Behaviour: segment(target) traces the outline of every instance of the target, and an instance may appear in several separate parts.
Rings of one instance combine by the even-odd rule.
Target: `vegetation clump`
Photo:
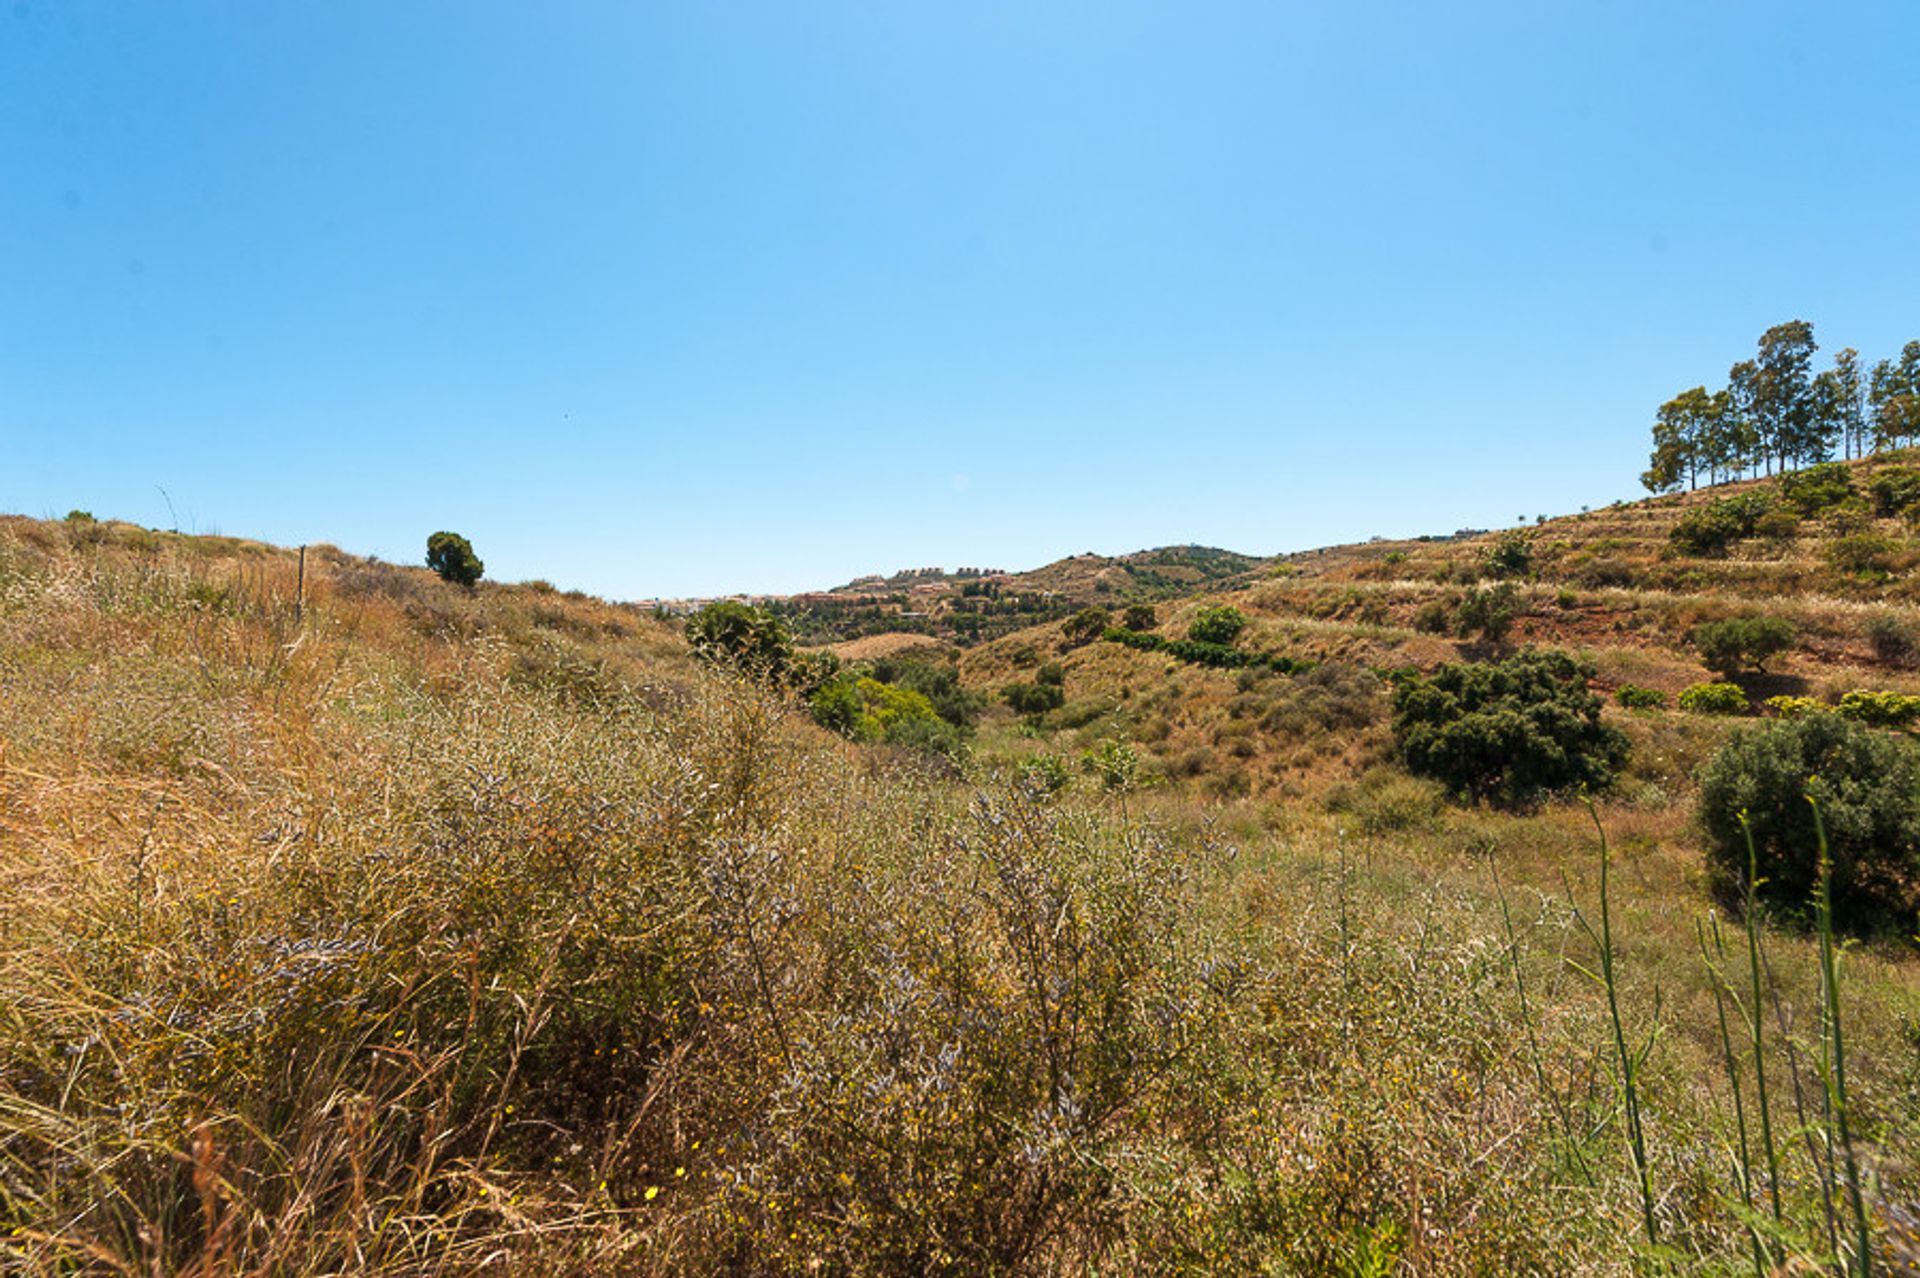
[[[1615,691],[1616,700],[1623,707],[1630,709],[1662,709],[1668,704],[1668,695],[1663,691],[1631,684],[1625,684]]]
[[[1709,843],[1708,859],[1716,887],[1728,900],[1737,900],[1749,869],[1748,830],[1757,862],[1760,898],[1785,914],[1805,918],[1810,907],[1817,878],[1822,827],[1832,865],[1832,901],[1836,921],[1852,929],[1910,928],[1916,903],[1916,872],[1920,870],[1920,748],[1908,740],[1871,729],[1840,714],[1814,714],[1742,730],[1729,740],[1700,773],[1699,814]]]
[[[1524,608],[1518,587],[1508,580],[1488,589],[1469,588],[1453,610],[1452,617],[1456,632],[1462,638],[1478,637],[1488,644],[1498,645],[1504,642],[1514,621]]]
[[[1480,567],[1487,576],[1501,579],[1526,577],[1532,572],[1534,563],[1533,539],[1531,535],[1518,529],[1503,534],[1487,547],[1481,556]]]
[[[1528,803],[1550,793],[1580,788],[1597,791],[1611,785],[1629,750],[1624,734],[1601,721],[1601,702],[1586,686],[1594,668],[1562,652],[1528,650],[1501,661],[1442,665],[1430,677],[1407,677],[1396,687],[1393,699],[1393,733],[1409,771],[1440,781],[1457,795],[1508,807]]]
[[[1867,620],[1864,630],[1875,659],[1883,664],[1900,668],[1909,668],[1920,663],[1920,632],[1899,617],[1886,613],[1877,613]]]
[[[430,535],[427,544],[426,565],[446,582],[472,588],[480,581],[484,573],[484,563],[465,536],[449,531],[439,531]]]
[[[1920,715],[1920,697],[1884,691],[1853,690],[1844,694],[1836,708],[1838,714],[1871,726],[1901,728],[1909,727]]]
[[[1110,625],[1111,615],[1105,607],[1089,606],[1072,615],[1063,624],[1063,635],[1069,645],[1082,645],[1097,640]]]
[[[1701,624],[1693,631],[1693,641],[1704,664],[1716,673],[1730,676],[1749,670],[1763,672],[1767,661],[1792,647],[1797,637],[1791,623],[1779,618],[1755,615],[1730,618]]]
[[[724,666],[758,677],[772,679],[785,675],[794,658],[794,650],[782,622],[767,611],[736,601],[724,601],[706,606],[687,620],[685,635],[696,657],[711,665]]]
[[[1682,690],[1678,698],[1679,709],[1687,712],[1710,715],[1740,715],[1748,713],[1751,707],[1747,694],[1739,685],[1726,682],[1706,682],[1692,685]]]
[[[1836,539],[1826,548],[1827,559],[1835,570],[1848,575],[1868,579],[1883,579],[1892,573],[1895,557],[1901,548],[1900,543],[1892,538],[1871,532],[1858,532]]]
[[[1773,500],[1764,493],[1750,492],[1716,500],[1690,511],[1675,524],[1668,536],[1672,545],[1682,553],[1698,557],[1717,557],[1725,555],[1734,543],[1755,535],[1760,521],[1773,507]]]
[[[1228,604],[1201,608],[1189,626],[1188,639],[1196,643],[1224,646],[1231,646],[1246,627],[1247,620],[1240,610]]]
[[[1838,463],[1826,462],[1782,475],[1778,483],[1782,501],[1803,517],[1815,517],[1854,498],[1855,490],[1846,466]]]

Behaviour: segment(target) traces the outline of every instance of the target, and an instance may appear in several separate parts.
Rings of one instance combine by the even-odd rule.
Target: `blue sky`
[[[418,560],[433,529],[468,533],[497,578],[540,577],[618,597],[803,589],[904,565],[1036,565],[1064,554],[1200,541],[1258,553],[1507,521],[1633,495],[1653,408],[1677,389],[1721,377],[1770,323],[1810,318],[1826,353],[1848,344],[1875,360],[1920,334],[1920,4],[1886,3],[986,3],[116,3],[8,1],[0,25],[0,509],[38,515],[69,510]]]

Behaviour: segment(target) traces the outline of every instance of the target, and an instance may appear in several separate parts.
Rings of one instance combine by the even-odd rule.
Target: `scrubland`
[[[0,523],[0,1268],[40,1274],[1549,1274],[1822,1272],[1855,1261],[1862,1214],[1881,1270],[1911,1261],[1920,1066],[1920,980],[1898,940],[1848,947],[1825,983],[1818,939],[1765,927],[1756,1005],[1743,926],[1710,899],[1689,830],[1686,781],[1720,729],[1677,715],[1620,716],[1635,741],[1626,779],[1596,810],[1561,802],[1516,815],[1458,807],[1391,766],[1375,686],[1343,672],[1246,678],[1098,643],[1067,655],[1070,702],[1038,726],[999,712],[960,761],[839,740],[777,690],[694,663],[676,630],[635,611],[533,585],[456,589],[421,572],[310,550],[302,589],[288,551],[107,524]],[[1277,578],[1243,595],[1256,628],[1365,659],[1452,655],[1456,643],[1415,632],[1404,616],[1433,581],[1373,580],[1365,561],[1348,566],[1351,613],[1290,603],[1302,582]],[[1020,765],[1036,751],[1087,748],[1120,732],[1155,756],[1140,785],[1034,787]],[[1021,668],[1030,634],[969,652],[961,668],[983,685]],[[1633,659],[1682,677],[1685,658],[1655,644]],[[1594,587],[1568,613],[1614,608],[1620,586]],[[1836,1123],[1833,1065],[1845,1063],[1849,1126]]]

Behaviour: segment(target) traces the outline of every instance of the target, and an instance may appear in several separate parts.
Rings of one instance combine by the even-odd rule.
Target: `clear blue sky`
[[[1825,354],[1848,344],[1875,360],[1920,334],[1920,3],[1819,3],[909,3],[57,2],[0,0],[0,510],[60,515],[72,506],[156,526],[194,527],[417,560],[435,528],[467,532],[498,578],[542,577],[622,598],[815,587],[902,565],[1036,565],[1061,555],[1193,541],[1264,552],[1562,512],[1634,493],[1653,407],[1677,389],[1718,378],[1772,322],[1812,319]]]

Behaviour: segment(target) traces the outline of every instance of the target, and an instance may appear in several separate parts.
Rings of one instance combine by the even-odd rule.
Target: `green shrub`
[[[1782,507],[1768,512],[1755,522],[1754,535],[1776,542],[1790,541],[1797,536],[1800,530],[1801,518],[1790,509]]]
[[[1724,555],[1733,542],[1754,535],[1759,521],[1773,506],[1773,500],[1762,493],[1755,492],[1717,500],[1691,510],[1679,520],[1668,535],[1675,548],[1688,555],[1710,557]]]
[[[1106,640],[1144,651],[1154,651],[1165,647],[1167,642],[1160,634],[1117,627],[1111,627],[1101,636]]]
[[[1446,601],[1434,598],[1422,604],[1415,612],[1412,619],[1412,627],[1420,633],[1443,634],[1453,629],[1453,613]]]
[[[1855,492],[1847,467],[1840,463],[1830,462],[1812,466],[1802,470],[1782,475],[1778,481],[1783,502],[1803,516],[1815,516],[1852,498]]]
[[[1867,485],[1876,514],[1885,517],[1897,516],[1920,501],[1920,470],[1903,466],[1892,466],[1879,469]]]
[[[1663,691],[1625,683],[1616,692],[1616,700],[1621,706],[1631,709],[1664,709],[1668,702],[1667,694]]]
[[[930,700],[922,693],[879,680],[869,675],[840,676],[815,692],[808,704],[816,721],[855,740],[870,743],[910,744],[930,746],[945,751],[961,739],[957,729],[939,716]]]
[[[957,668],[945,662],[931,662],[893,655],[875,660],[870,670],[874,679],[915,692],[926,698],[941,719],[964,731],[970,731],[985,706],[985,696],[962,686]],[[1044,680],[1046,667],[1039,676]]]
[[[1061,685],[1035,682],[1010,684],[1003,691],[1002,695],[1012,709],[1021,714],[1036,717],[1063,705],[1065,701],[1064,691]]]
[[[1746,693],[1736,684],[1719,682],[1693,684],[1680,692],[1678,699],[1679,708],[1688,712],[1713,715],[1735,715],[1747,713],[1751,707]]]
[[[1140,762],[1138,753],[1130,744],[1112,739],[1105,739],[1095,749],[1083,755],[1083,765],[1099,779],[1104,789],[1118,794],[1132,789],[1138,777]]]
[[[1478,635],[1487,643],[1496,644],[1504,642],[1513,621],[1524,609],[1517,588],[1513,582],[1504,582],[1489,589],[1469,588],[1454,611],[1454,621],[1457,633],[1465,639]]]
[[[1056,794],[1068,787],[1074,778],[1067,762],[1057,754],[1043,753],[1024,760],[1015,769],[1014,779],[1016,787],[1032,795],[1045,796]]]
[[[1230,646],[1244,629],[1247,623],[1245,616],[1235,607],[1224,605],[1201,608],[1189,627],[1188,639],[1197,643]]]
[[[1496,578],[1515,578],[1524,577],[1531,573],[1533,566],[1533,541],[1529,534],[1516,530],[1501,534],[1481,555],[1481,567],[1485,575]]]
[[[1842,537],[1830,544],[1826,552],[1828,561],[1835,570],[1852,575],[1868,577],[1886,576],[1891,570],[1893,557],[1901,547],[1894,539],[1877,534],[1862,532]]]
[[[1597,790],[1609,786],[1627,754],[1626,737],[1600,720],[1600,700],[1586,687],[1594,669],[1561,652],[1528,650],[1499,662],[1442,665],[1431,677],[1402,679],[1393,695],[1393,732],[1409,771],[1438,780],[1456,794],[1503,805],[1523,804],[1548,793],[1580,787]]]
[[[1076,613],[1063,624],[1063,634],[1068,643],[1076,645],[1089,643],[1100,637],[1110,624],[1111,616],[1107,609],[1096,606],[1089,606]]]
[[[1889,727],[1907,727],[1920,715],[1920,697],[1888,692],[1853,690],[1843,695],[1836,709],[1839,714],[1872,726]]]
[[[696,657],[708,664],[732,667],[761,678],[784,677],[793,658],[792,646],[780,620],[764,610],[734,601],[724,601],[709,605],[687,620],[685,633]]]
[[[1795,633],[1791,624],[1782,619],[1763,616],[1745,616],[1704,623],[1694,628],[1693,641],[1707,669],[1729,676],[1750,669],[1763,672],[1766,661],[1791,647],[1795,641]]]
[[[476,585],[484,574],[484,564],[466,538],[454,532],[441,531],[431,534],[427,543],[426,565],[445,581],[470,588]]]
[[[1790,695],[1778,695],[1766,699],[1762,704],[1777,716],[1783,718],[1799,718],[1811,714],[1826,712],[1831,708],[1816,698]]]
[[[1752,833],[1762,898],[1793,915],[1808,909],[1817,876],[1818,834],[1809,795],[1817,802],[1831,857],[1835,920],[1856,929],[1911,925],[1915,903],[1915,873],[1920,867],[1920,752],[1910,741],[1873,731],[1840,715],[1816,714],[1741,731],[1701,770],[1699,812],[1709,842],[1708,863],[1715,886],[1730,900],[1737,899],[1748,870],[1748,847],[1740,818],[1744,813]]]
[[[1065,671],[1063,666],[1056,662],[1049,662],[1040,666],[1035,674],[1034,683],[1060,688],[1064,688],[1065,682]]]
[[[1126,629],[1137,632],[1154,630],[1159,622],[1156,610],[1153,605],[1145,603],[1136,603],[1127,606],[1123,615],[1123,624]]]
[[[1912,667],[1920,657],[1920,636],[1911,625],[1892,614],[1880,613],[1869,617],[1864,628],[1875,659],[1881,663],[1900,668]]]

